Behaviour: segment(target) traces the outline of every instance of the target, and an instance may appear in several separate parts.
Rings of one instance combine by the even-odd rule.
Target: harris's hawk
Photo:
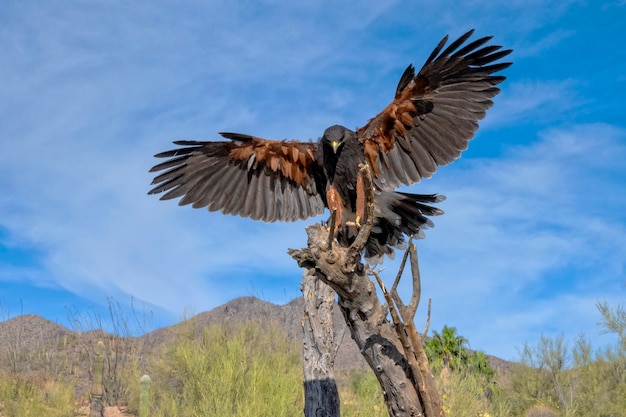
[[[393,255],[393,248],[404,243],[404,236],[422,236],[422,227],[433,226],[427,216],[440,215],[442,211],[429,205],[443,200],[443,196],[404,193],[393,191],[403,184],[409,185],[431,176],[438,167],[452,162],[466,149],[486,111],[493,103],[491,99],[499,93],[497,86],[506,77],[494,74],[508,67],[511,63],[498,61],[512,52],[495,45],[488,45],[491,36],[467,42],[474,31],[469,31],[447,47],[447,36],[440,41],[417,74],[410,64],[401,77],[392,102],[364,126],[353,131],[340,125],[329,127],[317,143],[285,140],[275,141],[239,133],[220,133],[227,141],[174,141],[180,148],[160,153],[156,157],[168,159],[152,168],[150,172],[164,171],[155,177],[150,194],[166,193],[160,199],[181,198],[179,205],[191,204],[195,208],[206,207],[210,210],[270,222],[304,219],[322,214],[327,207],[336,214],[338,229],[337,239],[349,242],[356,234],[355,228],[363,216],[363,209],[359,163],[369,164],[372,174],[375,196],[373,227],[363,255],[371,261],[380,262],[384,254]]]

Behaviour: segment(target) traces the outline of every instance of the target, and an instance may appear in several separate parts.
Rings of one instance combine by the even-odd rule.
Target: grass
[[[0,371],[0,417],[39,417],[43,416],[58,417],[74,417],[75,404],[73,387],[69,384],[48,378],[42,378],[37,376],[16,374],[11,372]]]
[[[148,415],[156,417],[223,415],[242,416],[285,416],[302,415],[303,397],[301,352],[297,343],[289,340],[282,329],[271,323],[250,322],[246,324],[213,326],[198,330],[191,320],[172,340],[146,357],[144,351],[135,348],[122,351],[129,359],[116,368],[115,386],[125,387],[121,400],[135,415],[139,412],[140,378],[146,372],[151,378]],[[541,338],[535,346],[526,345],[521,353],[521,363],[513,366],[511,373],[492,382],[470,369],[440,368],[436,377],[447,415],[458,417],[565,417],[579,415],[610,416],[626,416],[626,326],[626,315],[620,310],[605,309],[603,313],[610,324],[609,330],[618,336],[616,345],[600,351],[594,351],[589,341],[582,337],[572,346],[567,346],[561,338]],[[0,417],[59,416],[74,416],[76,400],[73,386],[80,367],[87,368],[91,366],[89,355],[80,356],[84,362],[74,363],[69,355],[50,355],[40,352],[32,358],[46,357],[46,366],[29,365],[30,372],[0,371]],[[370,370],[338,373],[338,381],[342,416],[376,417],[388,415],[380,386]],[[70,366],[73,370],[62,377],[54,376],[52,371]],[[110,343],[112,355],[121,351]]]
[[[345,417],[379,417],[388,416],[387,408],[383,400],[383,394],[380,386],[373,372],[369,371],[354,371],[339,375],[338,382],[341,412],[341,415]]]
[[[212,326],[204,329],[198,338],[191,332],[177,338],[176,342],[164,347],[152,363],[153,406],[150,411],[151,416],[204,416],[208,415],[259,416],[291,416],[299,414],[303,408],[302,387],[302,372],[299,354],[295,346],[274,326],[248,323],[240,326]]]

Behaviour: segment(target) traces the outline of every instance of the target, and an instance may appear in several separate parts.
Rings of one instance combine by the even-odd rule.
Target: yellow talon
[[[358,228],[360,228],[361,224],[361,220],[360,216],[357,216],[354,222],[350,221],[346,222],[346,226],[350,226]]]

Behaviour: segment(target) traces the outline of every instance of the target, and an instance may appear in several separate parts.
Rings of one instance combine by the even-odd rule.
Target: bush
[[[340,400],[341,415],[345,417],[384,417],[388,416],[387,408],[383,399],[383,394],[379,383],[371,369],[363,371],[353,371],[339,377],[338,383]]]
[[[607,332],[617,334],[618,344],[593,353],[591,344],[583,335],[579,336],[573,347],[569,347],[562,336],[552,338],[543,336],[536,346],[525,345],[522,351],[522,363],[515,367],[511,376],[511,389],[507,392],[516,415],[537,415],[541,409],[545,416],[548,410],[558,416],[584,415],[597,416],[626,415],[626,327],[626,313],[622,307],[612,308],[605,303],[599,303],[598,308],[603,318],[602,327]]]
[[[254,416],[264,415],[279,416],[291,416],[301,414],[303,408],[302,387],[302,367],[298,352],[286,336],[272,326],[249,323],[232,327],[216,326],[205,328],[198,339],[191,331],[163,349],[154,362],[151,374],[153,402],[150,415],[158,417],[221,415]]]
[[[4,417],[74,417],[74,394],[72,386],[53,379],[5,372],[0,372],[0,415]]]

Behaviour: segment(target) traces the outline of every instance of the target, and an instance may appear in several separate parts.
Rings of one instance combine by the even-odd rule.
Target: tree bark
[[[334,363],[339,343],[334,332],[333,319],[334,292],[331,287],[319,280],[314,269],[304,269],[301,288],[304,297],[303,336],[304,382],[305,405],[304,410],[305,417],[340,417],[340,402],[334,372]]]
[[[348,249],[336,246],[329,252],[322,249],[326,246],[327,236],[318,225],[308,226],[309,247],[298,251],[290,251],[291,255],[298,261],[301,267],[315,271],[319,279],[329,285],[339,295],[339,305],[352,336],[367,362],[374,372],[382,388],[390,416],[424,416],[413,374],[403,353],[403,348],[391,323],[386,319],[387,310],[379,301],[374,283],[367,277],[364,265],[351,256]]]

